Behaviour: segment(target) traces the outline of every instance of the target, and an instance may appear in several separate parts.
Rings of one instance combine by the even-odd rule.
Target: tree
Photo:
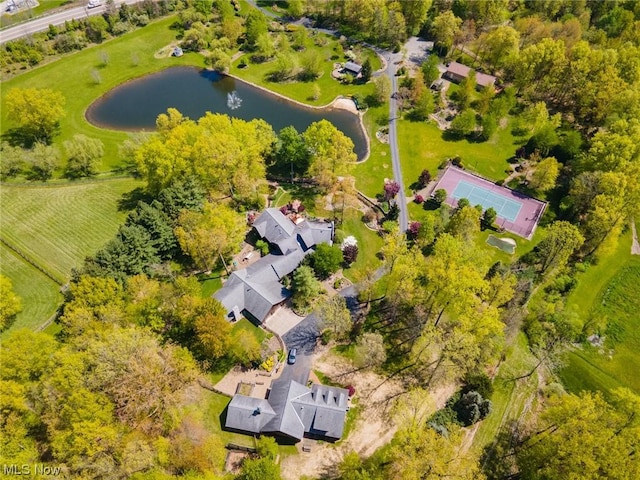
[[[429,86],[440,77],[440,72],[438,68],[439,60],[438,56],[434,55],[430,55],[426,61],[422,64],[421,68],[425,84]]]
[[[549,268],[561,267],[565,265],[571,255],[583,245],[584,237],[576,226],[566,221],[556,221],[548,227],[545,238],[539,243],[536,249],[540,263],[540,270],[543,275]]]
[[[219,258],[223,259],[238,249],[244,237],[246,229],[244,219],[236,212],[226,205],[206,202],[202,212],[190,211],[185,211],[180,215],[175,233],[181,248],[191,257],[196,265],[203,270],[212,270]]]
[[[65,113],[64,109],[65,99],[61,92],[48,89],[23,88],[15,88],[8,91],[6,97],[6,106],[9,120],[16,122],[26,137],[29,143],[38,142],[50,143],[57,128]]]
[[[559,173],[560,165],[558,161],[553,157],[548,157],[538,163],[535,167],[535,169],[529,181],[529,187],[540,193],[545,193],[554,187]]]
[[[160,202],[155,201],[150,205],[141,201],[136,207],[136,209],[129,214],[125,223],[128,226],[137,225],[145,229],[148,233],[151,239],[152,245],[161,259],[169,259],[173,257],[178,246],[176,237],[174,235],[172,222],[168,215],[164,213],[163,206]]]
[[[401,0],[402,13],[403,13],[405,19],[407,32],[408,35],[417,35],[425,22],[427,17],[427,13],[432,4],[432,0]]]
[[[367,83],[371,78],[372,72],[372,68],[371,63],[369,58],[367,58],[364,63],[362,67],[361,74],[361,80],[363,83]]]
[[[513,28],[509,26],[499,26],[480,38],[481,45],[483,43],[482,53],[482,57],[491,65],[492,71],[499,70],[506,65],[511,57],[517,55],[519,46],[520,36],[518,32]]]
[[[390,96],[391,92],[391,83],[389,79],[386,75],[382,75],[384,76],[379,76],[374,79],[374,92],[373,97],[376,103],[380,105],[387,101]]]
[[[264,33],[256,40],[255,46],[256,54],[252,58],[258,61],[262,62],[266,61],[270,59],[275,55],[276,49],[275,44],[272,38],[269,33]]]
[[[276,440],[272,437],[262,436],[256,440],[256,452],[260,457],[264,458],[268,458],[274,461],[276,460],[279,454],[279,448]]]
[[[640,405],[640,398],[625,388],[613,390],[610,403],[604,400],[600,393],[582,392],[579,396],[571,394],[552,397],[548,406],[540,416],[534,427],[524,438],[516,452],[521,477],[526,480],[542,478],[557,480],[569,478],[578,478],[586,480],[636,478],[640,475],[640,466],[635,455],[640,428],[636,411]]]
[[[435,191],[433,196],[434,200],[437,204],[441,205],[445,202],[448,195],[446,190],[442,189],[439,189]]]
[[[371,368],[380,366],[386,361],[386,353],[384,344],[384,340],[381,334],[366,332],[358,340],[355,348],[354,361],[357,366]]]
[[[497,218],[497,214],[496,210],[492,207],[491,207],[484,211],[484,212],[482,216],[482,221],[485,226],[489,228],[492,227]]]
[[[310,265],[313,269],[317,277],[323,280],[327,278],[338,270],[342,264],[343,258],[342,252],[338,246],[332,245],[325,243],[320,243],[316,248],[315,252],[309,255],[308,259]]]
[[[275,154],[276,161],[281,167],[289,166],[293,176],[294,171],[299,175],[303,175],[309,167],[310,155],[306,145],[304,137],[292,126],[288,126],[279,131],[278,138],[278,142]]]
[[[161,432],[166,413],[180,402],[182,392],[196,377],[198,370],[195,362],[188,351],[169,344],[162,346],[156,337],[147,331],[135,327],[123,328],[115,326],[99,332],[87,343],[87,383],[105,394],[113,401],[116,416],[125,423],[148,432]]]
[[[468,242],[480,231],[480,213],[476,208],[469,205],[462,206],[458,205],[458,207],[452,216],[447,226],[446,231],[455,237]]]
[[[248,14],[245,22],[246,34],[246,41],[250,49],[255,49],[259,38],[263,35],[268,35],[267,24],[267,20],[263,13],[256,9],[251,9]]]
[[[265,457],[253,459],[249,458],[245,459],[242,464],[241,473],[234,478],[237,480],[281,480],[280,467],[271,458]]]
[[[400,190],[400,185],[392,180],[385,183],[383,188],[384,192],[384,197],[385,201],[389,202],[396,197]]]
[[[471,70],[468,76],[461,81],[458,89],[455,93],[455,97],[457,102],[462,110],[467,109],[471,104],[472,100],[476,87],[476,75],[475,70]]]
[[[458,32],[462,23],[462,19],[458,18],[451,10],[446,10],[434,18],[431,29],[436,39],[436,43],[447,51],[452,47],[454,39]]]
[[[318,304],[316,312],[320,320],[321,329],[331,329],[335,338],[340,339],[345,338],[351,330],[353,325],[350,311],[347,307],[345,298],[340,295],[334,295],[333,297],[327,298]]]
[[[46,145],[42,143],[37,142],[29,153],[27,159],[30,166],[27,178],[31,180],[36,180],[45,181],[51,178],[54,172],[59,165],[60,161],[60,156],[59,152],[55,147]]]
[[[492,136],[493,136],[497,129],[497,118],[493,115],[489,114],[484,116],[481,123],[482,129],[480,136],[482,140],[486,141],[490,140]]]
[[[14,147],[3,141],[0,147],[0,179],[4,180],[15,177],[23,170],[25,162],[25,151],[19,147]]]
[[[357,158],[352,140],[325,119],[321,121],[312,123],[303,134],[304,139],[311,156],[311,160],[308,173],[315,177],[321,189],[326,191],[335,183],[338,176],[347,176]]]
[[[434,112],[435,108],[435,102],[433,96],[430,91],[425,89],[416,100],[414,104],[414,107],[411,112],[411,116],[414,120],[421,121],[427,120],[432,113]]]
[[[103,142],[97,139],[93,139],[81,134],[77,134],[70,140],[64,142],[64,147],[68,157],[68,161],[65,174],[72,178],[94,176],[97,172],[97,165],[104,153],[104,147]]]
[[[358,246],[354,244],[344,245],[344,247],[342,250],[343,259],[345,264],[350,265],[356,261],[359,251]]]
[[[3,292],[0,296],[0,331],[4,330],[18,313],[22,310],[22,301],[14,292],[11,280],[7,277],[3,275],[0,275],[0,292]]]
[[[396,434],[390,453],[391,462],[389,468],[390,478],[401,478],[405,480],[436,479],[451,477],[463,480],[481,480],[486,477],[481,473],[477,459],[460,453],[461,433],[457,430],[452,428],[448,435],[442,435],[432,428],[423,424],[412,428],[401,430]]]
[[[306,309],[312,305],[320,294],[322,290],[321,285],[315,277],[312,268],[304,265],[297,268],[293,275],[292,285],[293,295],[293,303],[297,308]]]
[[[277,54],[275,64],[275,69],[269,75],[270,79],[277,82],[280,82],[285,80],[291,76],[296,67],[295,60],[292,54],[288,52],[281,52]]]
[[[453,135],[460,138],[468,135],[472,133],[476,126],[476,115],[474,111],[470,109],[467,109],[458,114],[451,123],[449,130]]]
[[[425,188],[431,180],[431,175],[429,170],[427,169],[423,169],[418,178],[418,185],[420,189]]]
[[[220,358],[226,355],[231,341],[231,326],[226,317],[227,312],[223,305],[218,301],[214,299],[207,299],[201,308],[201,312],[196,317],[194,321],[195,328],[199,342],[205,354],[214,359]]]
[[[323,64],[324,60],[317,50],[312,50],[303,56],[301,64],[302,69],[299,75],[300,80],[307,82],[317,79],[321,74],[323,70]]]

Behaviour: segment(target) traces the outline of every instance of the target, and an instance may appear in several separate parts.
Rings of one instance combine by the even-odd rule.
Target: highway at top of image
[[[104,13],[106,7],[104,2],[100,6],[92,8],[87,8],[86,4],[81,6],[61,11],[32,19],[20,24],[4,29],[0,31],[0,43],[4,43],[13,40],[38,32],[49,29],[49,25],[60,25],[67,21]],[[138,3],[141,0],[115,0],[116,7],[123,3],[130,4]]]

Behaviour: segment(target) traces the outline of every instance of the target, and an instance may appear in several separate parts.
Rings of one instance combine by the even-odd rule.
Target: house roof
[[[281,212],[276,208],[266,208],[254,222],[253,226],[260,235],[261,237],[265,238],[271,243],[276,243],[280,240],[290,238],[295,228],[295,224]]]
[[[268,400],[276,414],[263,428],[262,433],[269,433],[282,434],[299,440],[303,438],[305,432],[334,439],[339,439],[343,434],[347,408],[348,390],[340,388],[314,384],[311,389],[292,380],[277,380],[272,383],[271,392]]]
[[[353,72],[357,74],[361,72],[362,68],[362,66],[354,62],[349,61],[345,63],[344,68],[349,71]]]
[[[282,285],[281,279],[295,270],[312,247],[323,242],[331,244],[334,228],[332,223],[310,221],[302,219],[296,224],[276,208],[268,208],[256,219],[253,225],[260,236],[267,239],[271,243],[278,246],[282,255],[268,254],[246,268],[233,272],[220,290],[213,297],[220,301],[227,310],[229,317],[234,312],[245,310],[258,320],[262,322],[274,306],[284,301],[290,296],[290,292]]]
[[[464,78],[467,78],[472,69],[465,65],[461,64],[457,62],[451,62],[447,67],[447,72]],[[496,77],[476,71],[476,83],[483,87],[494,84],[496,80]]]
[[[264,426],[277,415],[267,400],[250,397],[243,395],[235,394],[228,406],[225,424],[226,428],[245,431],[253,433],[260,433]]]

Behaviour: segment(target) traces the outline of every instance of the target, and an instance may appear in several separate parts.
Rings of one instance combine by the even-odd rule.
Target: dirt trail
[[[392,411],[395,401],[404,390],[403,386],[395,379],[383,383],[384,378],[370,371],[356,371],[348,361],[327,351],[320,359],[315,362],[314,367],[341,384],[355,386],[356,396],[360,399],[357,405],[360,409],[357,421],[346,439],[336,444],[319,443],[304,439],[303,443],[311,445],[311,452],[301,452],[297,455],[291,456],[283,460],[281,469],[284,480],[296,480],[305,475],[313,477],[330,476],[336,473],[336,468],[346,453],[353,451],[364,457],[370,456],[379,448],[391,441],[399,426],[394,421]],[[432,398],[438,408],[442,407],[451,394],[456,390],[454,385],[432,391]]]

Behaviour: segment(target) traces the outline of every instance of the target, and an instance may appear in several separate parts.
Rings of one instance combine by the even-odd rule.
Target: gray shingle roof
[[[362,66],[354,62],[349,61],[345,63],[344,68],[349,71],[359,74],[362,70]]]
[[[280,282],[282,278],[295,270],[312,247],[323,242],[331,244],[333,235],[333,224],[303,220],[296,224],[276,208],[268,208],[256,219],[253,225],[260,236],[278,246],[283,255],[269,254],[244,269],[233,272],[220,290],[213,295],[224,305],[230,318],[234,309],[248,312],[260,322],[264,320],[274,306],[284,301],[290,296],[290,292]]]
[[[277,415],[267,400],[235,394],[228,406],[226,418],[225,427],[229,429],[240,430],[255,433],[260,433],[265,425]]]
[[[278,243],[279,240],[288,238],[292,235],[296,225],[277,208],[268,208],[254,221],[253,226],[260,235],[261,237],[265,238],[271,243]]]

